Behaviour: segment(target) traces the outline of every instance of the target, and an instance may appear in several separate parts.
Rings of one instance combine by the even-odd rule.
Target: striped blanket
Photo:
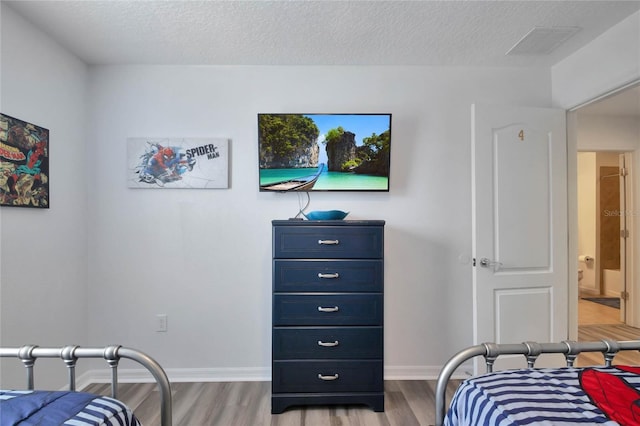
[[[18,425],[22,426],[35,425],[108,426],[141,426],[127,406],[121,402],[111,398],[82,392],[54,391],[0,391],[0,425]]]
[[[501,371],[467,379],[460,386],[453,397],[450,408],[445,419],[445,426],[464,425],[510,426],[519,425],[555,425],[596,424],[629,426],[640,425],[640,367],[617,366],[613,367],[538,369],[526,369]]]

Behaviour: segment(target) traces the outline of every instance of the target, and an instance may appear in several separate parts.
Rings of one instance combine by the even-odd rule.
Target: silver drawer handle
[[[339,278],[339,274],[337,273],[318,273],[318,278],[328,279],[332,279]]]
[[[329,342],[324,342],[319,340],[318,343],[319,346],[326,347],[334,347],[339,345],[339,341]]]
[[[318,244],[323,245],[337,245],[339,244],[339,240],[318,240]]]
[[[336,312],[340,309],[339,308],[338,306],[330,307],[323,307],[319,306],[318,309],[318,311],[323,312]]]
[[[336,373],[337,374],[327,376],[327,375],[318,374],[318,378],[322,380],[327,381],[337,380],[339,377],[340,376]]]

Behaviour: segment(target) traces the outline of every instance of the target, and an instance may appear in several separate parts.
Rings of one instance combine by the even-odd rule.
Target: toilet
[[[578,269],[578,281],[580,282],[582,280],[583,276],[583,271],[582,269]]]

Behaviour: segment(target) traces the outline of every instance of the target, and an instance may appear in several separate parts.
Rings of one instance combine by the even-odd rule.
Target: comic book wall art
[[[135,188],[228,188],[228,140],[219,138],[127,138],[128,176],[128,187]]]
[[[49,130],[4,114],[0,114],[0,206],[7,206],[41,208],[49,208]]]

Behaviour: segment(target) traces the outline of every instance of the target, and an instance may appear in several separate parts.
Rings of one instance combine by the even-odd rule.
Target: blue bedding
[[[0,391],[0,425],[5,426],[57,425],[94,426],[106,425],[111,426],[140,426],[139,422],[128,407],[121,402],[112,398],[81,392],[57,391]]]
[[[445,426],[497,426],[550,425],[548,426],[587,424],[634,426],[640,425],[640,368],[625,366],[608,367],[506,370],[466,379],[460,386],[453,397],[450,409],[445,420]]]

